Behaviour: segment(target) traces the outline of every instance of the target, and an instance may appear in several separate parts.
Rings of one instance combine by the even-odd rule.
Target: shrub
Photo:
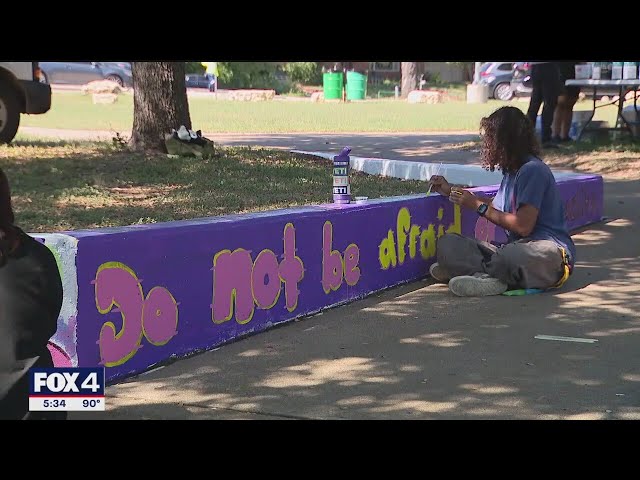
[[[203,74],[205,71],[205,67],[200,63],[202,62],[185,62],[185,73],[190,74]]]
[[[275,63],[269,62],[222,62],[218,65],[220,77],[219,85],[221,84],[226,88],[272,89],[279,94],[287,92],[291,89],[290,83]]]
[[[318,85],[322,84],[322,71],[320,65],[315,62],[289,62],[284,65],[284,71],[292,82],[299,83],[306,85]]]

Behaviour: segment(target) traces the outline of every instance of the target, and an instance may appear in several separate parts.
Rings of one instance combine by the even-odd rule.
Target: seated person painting
[[[563,203],[551,169],[539,157],[540,149],[532,124],[522,111],[514,107],[502,107],[481,120],[481,159],[484,167],[492,171],[501,170],[503,176],[497,195],[492,198],[476,195],[466,189],[452,188],[443,176],[434,176],[429,180],[432,190],[448,197],[450,201],[473,210],[494,224],[504,229],[507,235],[507,243],[500,246],[455,234],[446,234],[439,239],[437,245],[437,262],[430,267],[431,276],[438,281],[448,283],[451,292],[459,296],[475,296],[498,295],[510,290],[523,289],[547,289],[561,286],[569,278],[575,262],[576,250],[567,228]]]

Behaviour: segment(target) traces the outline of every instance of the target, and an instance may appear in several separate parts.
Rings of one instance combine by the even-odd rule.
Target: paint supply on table
[[[350,179],[350,159],[349,154],[351,151],[351,147],[344,147],[339,155],[334,156],[333,161],[333,202],[339,204],[348,204],[351,202]]]
[[[621,80],[623,76],[623,70],[624,62],[613,62],[612,66],[611,79],[614,80]]]
[[[588,79],[591,77],[592,73],[592,68],[591,64],[579,64],[575,65],[575,79]]]
[[[638,77],[638,62],[624,62],[623,73],[623,79],[637,79]]]

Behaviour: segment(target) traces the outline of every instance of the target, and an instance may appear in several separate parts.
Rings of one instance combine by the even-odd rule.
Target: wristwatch
[[[480,216],[484,217],[489,207],[488,204],[484,203],[483,203],[477,208],[477,212]]]

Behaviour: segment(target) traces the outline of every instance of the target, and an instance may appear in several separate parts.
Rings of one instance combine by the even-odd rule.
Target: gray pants
[[[450,278],[463,275],[472,275],[476,273],[485,273],[506,283],[510,289],[532,288],[543,289],[555,286],[563,276],[564,268],[562,252],[556,243],[546,240],[530,240],[524,239],[498,247],[487,242],[474,239],[455,234],[446,234],[437,241],[437,261],[439,265]]]

